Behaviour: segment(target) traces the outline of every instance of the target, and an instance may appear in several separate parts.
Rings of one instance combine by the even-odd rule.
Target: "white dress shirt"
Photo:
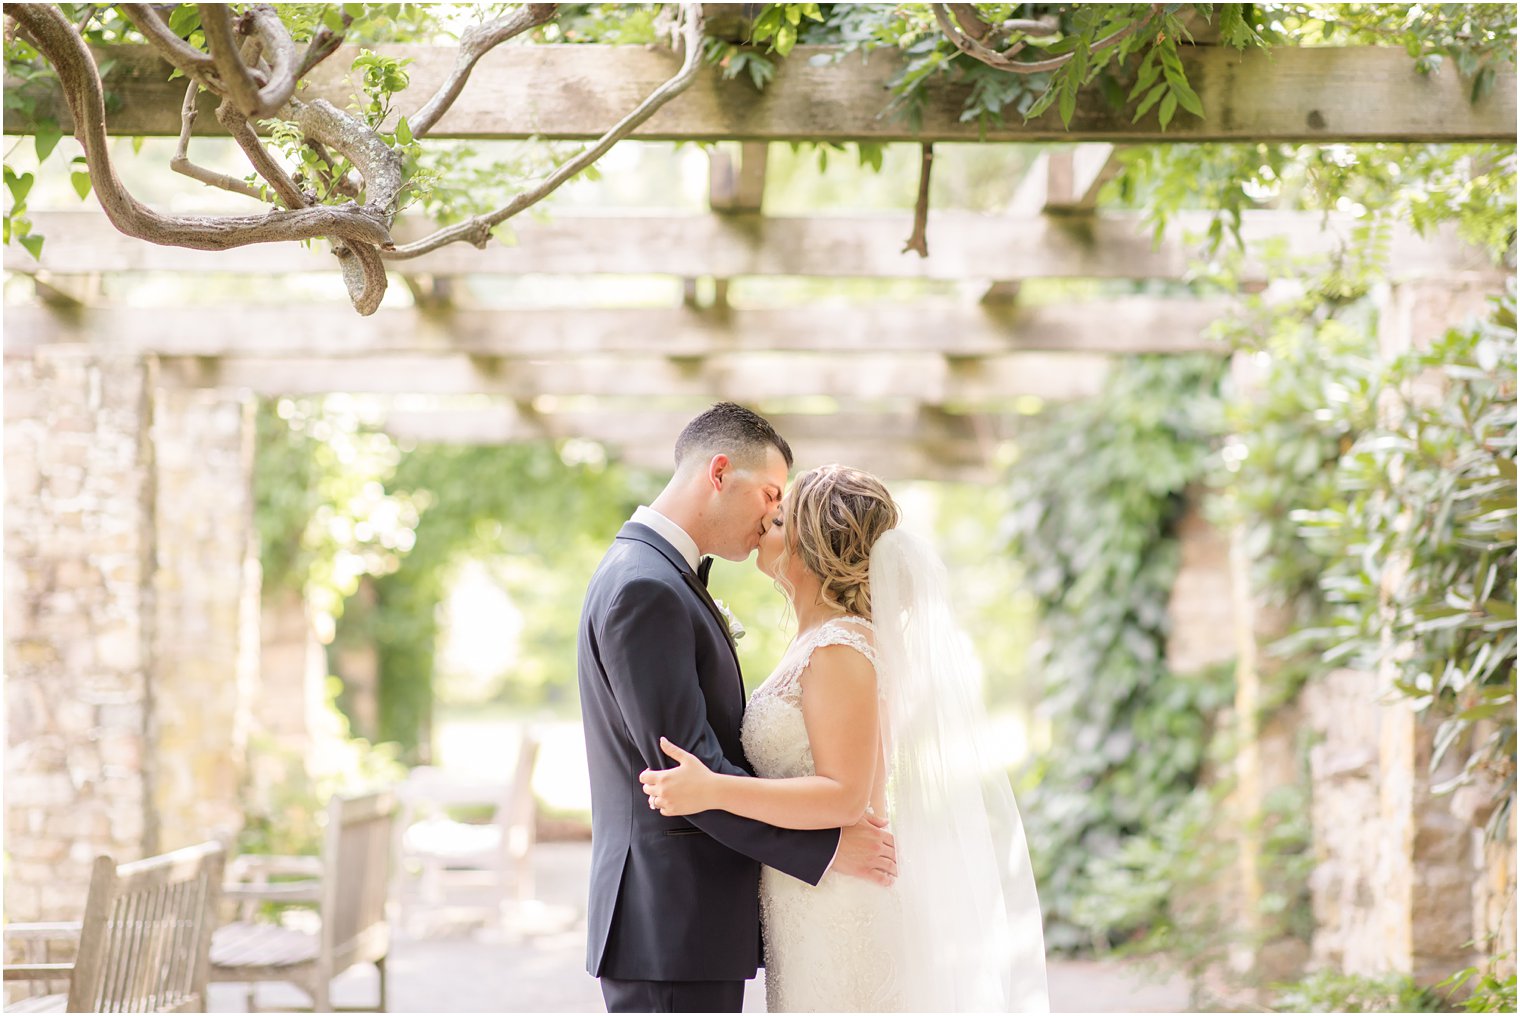
[[[673,546],[683,557],[695,572],[700,558],[700,551],[695,541],[682,527],[654,509],[646,506],[638,506],[630,521],[644,525],[653,530]]]

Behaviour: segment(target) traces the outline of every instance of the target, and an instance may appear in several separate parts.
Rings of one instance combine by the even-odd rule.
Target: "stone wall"
[[[1187,510],[1178,525],[1180,564],[1168,605],[1170,629],[1166,647],[1167,666],[1173,673],[1190,674],[1208,666],[1227,662],[1236,656],[1235,606],[1232,596],[1229,538],[1205,518],[1200,507],[1204,492],[1195,490],[1189,497]]]
[[[148,367],[139,359],[98,357],[65,347],[43,347],[33,359],[5,360],[5,595],[7,739],[5,781],[5,907],[8,920],[78,920],[93,858],[102,853],[128,861],[144,854],[152,796],[147,746],[150,658],[153,475],[149,439]]]
[[[243,397],[157,393],[151,360],[106,355],[85,346],[51,345],[5,361],[5,598],[7,733],[5,784],[5,896],[7,920],[71,920],[80,917],[92,859],[103,853],[122,862],[205,838],[231,838],[241,826],[238,779],[256,629],[257,578],[251,570],[250,417]]]
[[[1438,717],[1416,715],[1405,697],[1390,694],[1397,669],[1387,663],[1377,674],[1340,671],[1310,687],[1303,696],[1309,724],[1320,740],[1310,755],[1316,868],[1310,881],[1317,927],[1313,943],[1314,965],[1373,976],[1403,971],[1425,985],[1437,983],[1464,965],[1513,950],[1514,897],[1513,842],[1484,843],[1479,816],[1456,795],[1435,795],[1432,788],[1461,769],[1460,751],[1451,753],[1438,773],[1429,772]],[[1378,339],[1388,357],[1425,345],[1444,330],[1486,313],[1490,285],[1481,280],[1451,280],[1392,286],[1384,299]],[[1416,386],[1415,397],[1439,396],[1435,378]],[[1397,561],[1385,568],[1385,583],[1395,581]],[[1396,402],[1390,401],[1383,412],[1397,412]]]
[[[162,390],[157,393],[151,436],[155,459],[154,660],[149,728],[156,771],[154,782],[155,850],[170,850],[210,838],[230,841],[243,826],[240,798],[252,704],[258,681],[258,579],[252,505],[253,400],[218,392]]]
[[[309,760],[314,733],[323,727],[325,708],[326,653],[313,628],[303,598],[296,591],[280,590],[269,593],[263,600],[260,627],[260,689],[253,703],[255,728],[275,753]]]

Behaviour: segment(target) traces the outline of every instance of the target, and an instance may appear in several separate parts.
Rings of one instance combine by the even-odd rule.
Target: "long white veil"
[[[1007,774],[993,763],[977,658],[950,605],[944,567],[929,543],[899,528],[880,536],[870,556],[870,587],[887,737],[888,791],[899,865],[898,887],[908,939],[902,976],[908,1010],[1049,1012],[1042,921],[1025,834]]]

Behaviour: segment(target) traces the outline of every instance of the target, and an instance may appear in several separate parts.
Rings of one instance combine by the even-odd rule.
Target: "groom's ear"
[[[721,492],[732,467],[730,459],[725,454],[717,454],[709,461],[707,478],[714,491]]]

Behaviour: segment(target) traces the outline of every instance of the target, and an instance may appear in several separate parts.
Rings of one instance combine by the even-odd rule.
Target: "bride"
[[[837,464],[800,475],[765,533],[756,563],[787,593],[797,619],[798,633],[775,671],[751,696],[742,727],[744,750],[760,780],[713,773],[680,746],[660,741],[676,767],[640,774],[651,807],[670,817],[719,809],[781,827],[811,829],[850,825],[866,814],[889,817],[897,846],[900,878],[891,888],[828,873],[815,888],[772,868],[762,868],[761,909],[765,943],[769,1011],[1048,1011],[1042,926],[1024,833],[1006,775],[990,764],[977,661],[950,608],[943,567],[926,543],[898,528],[899,509],[878,478]]]

